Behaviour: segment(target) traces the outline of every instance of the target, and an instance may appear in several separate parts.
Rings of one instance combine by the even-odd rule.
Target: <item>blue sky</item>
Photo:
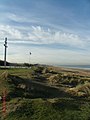
[[[58,65],[67,64],[89,64],[90,62],[90,1],[88,0],[0,0],[0,59],[3,59],[4,47],[3,45],[5,37],[9,38],[8,39],[8,43],[7,60],[11,62],[29,62],[33,63],[54,64],[60,64]],[[30,57],[29,52],[33,52],[32,53]]]

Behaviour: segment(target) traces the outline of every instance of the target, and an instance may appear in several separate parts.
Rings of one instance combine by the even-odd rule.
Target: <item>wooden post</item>
[[[5,45],[4,43],[5,48],[4,59],[4,65],[6,68],[6,55],[7,43],[7,38],[5,38]]]

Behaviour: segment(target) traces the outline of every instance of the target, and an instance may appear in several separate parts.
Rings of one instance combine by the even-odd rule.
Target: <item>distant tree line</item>
[[[0,60],[0,66],[4,66],[4,61]],[[8,62],[6,62],[6,65],[9,66],[11,64]]]

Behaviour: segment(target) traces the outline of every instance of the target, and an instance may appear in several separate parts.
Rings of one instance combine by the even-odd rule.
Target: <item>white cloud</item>
[[[13,52],[14,53],[12,54],[8,55],[8,60],[14,62],[12,61],[21,62],[29,62],[29,60],[30,59],[31,61],[30,62],[33,63],[53,64],[89,64],[90,62],[90,55],[85,56],[85,53],[82,53],[82,54],[76,51],[65,50],[59,49],[61,50],[53,49],[48,49],[47,47],[47,49],[43,47],[42,48],[38,47],[26,46],[21,46],[17,45],[17,49],[16,50],[14,45],[10,45],[12,46],[8,47],[8,53]],[[32,52],[31,57],[29,54],[30,50]],[[15,52],[16,52],[15,55],[14,52]]]
[[[80,47],[78,46],[83,47],[85,44],[83,40],[81,40],[81,39],[78,35],[70,34],[72,33],[67,33],[59,31],[55,31],[48,29],[43,29],[42,27],[38,26],[34,27],[33,25],[32,27],[32,31],[29,33],[28,34],[30,40],[33,40],[38,42],[39,43],[49,44],[52,43],[58,43],[66,45],[75,46]]]
[[[80,47],[85,47],[86,43],[86,42],[81,39],[78,35],[73,34],[59,31],[52,30],[48,28],[47,29],[40,26],[30,26],[30,29],[28,31],[27,30],[27,26],[26,29],[23,30],[23,29],[21,30],[17,28],[12,27],[14,26],[4,25],[0,25],[0,38],[9,37],[7,38],[12,39],[12,43],[16,38],[16,42],[20,42],[27,43],[29,42],[35,44],[50,44],[59,43],[57,44],[72,46],[78,47],[82,48]],[[26,30],[27,32],[25,32],[25,30]]]
[[[20,31],[8,25],[0,25],[0,37],[3,38],[5,37],[18,39],[22,39],[23,36],[22,35]]]
[[[22,22],[27,23],[35,23],[39,22],[39,18],[35,18],[34,16],[30,14],[29,16],[25,14],[26,15],[22,16],[18,14],[8,13],[8,14],[7,18],[11,21],[14,21],[20,23],[24,23]]]
[[[75,46],[77,50],[77,47],[82,47],[84,48],[85,41],[82,40],[79,36],[69,33],[67,33],[59,31],[55,31],[48,28],[43,28],[40,26],[33,26],[29,29],[31,30],[26,33],[28,34],[24,34],[25,31],[24,30],[20,31],[21,27],[20,29],[12,27],[13,26],[5,25],[0,25],[0,38],[8,37],[8,39],[10,38],[12,39],[8,42],[15,43],[23,43],[23,45],[17,44],[10,44],[8,48],[8,55],[7,60],[13,62],[15,59],[15,62],[27,62],[29,61],[29,57],[28,54],[30,50],[32,53],[32,62],[35,63],[59,64],[79,64],[89,64],[90,59],[90,55],[87,51],[82,54],[83,51],[72,51],[72,49],[70,50],[58,49],[48,49],[48,46],[47,49],[45,47],[31,46],[25,45],[24,47],[24,43],[45,44],[49,44],[56,43],[69,46],[67,45]],[[0,54],[1,52],[0,58],[4,57],[2,56],[3,52],[2,53],[3,45],[2,43],[2,47],[0,44]],[[87,47],[87,43],[85,47]],[[27,31],[27,28],[26,29]]]

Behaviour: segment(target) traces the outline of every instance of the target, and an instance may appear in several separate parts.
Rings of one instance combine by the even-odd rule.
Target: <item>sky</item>
[[[37,63],[42,64],[63,65],[86,65],[90,64],[90,0],[0,0],[0,59],[3,60],[4,58],[4,40],[6,36],[8,40],[7,57],[7,61],[11,62],[22,63]],[[32,53],[30,56],[30,52]]]

